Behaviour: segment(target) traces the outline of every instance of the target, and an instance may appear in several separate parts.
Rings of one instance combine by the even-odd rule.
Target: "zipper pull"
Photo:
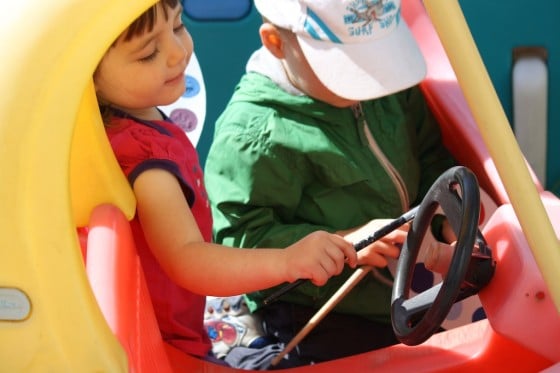
[[[368,146],[368,141],[365,135],[363,126],[367,126],[367,121],[366,121],[361,102],[359,102],[351,106],[351,109],[356,120],[358,137],[359,137],[362,146]]]

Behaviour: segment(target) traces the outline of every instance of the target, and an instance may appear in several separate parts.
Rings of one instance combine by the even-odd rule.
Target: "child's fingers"
[[[372,249],[378,254],[388,257],[395,258],[395,259],[399,257],[401,248],[402,247],[401,242],[397,242],[382,240],[377,242],[372,245]]]
[[[341,273],[345,265],[353,267],[357,264],[357,254],[352,244],[341,237],[336,235],[332,235],[329,237],[330,241],[325,246],[325,250],[327,254],[321,257],[321,265],[329,277]]]
[[[340,236],[332,234],[332,238],[337,248],[343,252],[345,260],[342,265],[346,264],[353,268],[357,265],[357,253],[352,243]],[[342,271],[342,266],[339,270]]]
[[[371,265],[377,267],[385,267],[387,264],[387,258],[392,258],[396,259],[400,254],[400,244],[398,245],[392,242],[381,240],[370,245],[359,252],[358,253],[358,265]]]
[[[409,224],[405,224],[399,228],[389,233],[383,237],[382,237],[380,241],[391,242],[402,244],[405,241],[408,234],[409,228]]]
[[[300,252],[300,255],[307,256],[307,259],[300,258],[302,267],[301,268],[302,272],[307,273],[307,277],[316,285],[324,285],[329,278],[337,274],[341,273],[345,265],[355,266],[357,262],[357,255],[352,243],[337,235],[324,232],[315,232],[309,236],[307,242],[309,245],[305,253]]]
[[[380,268],[386,267],[388,263],[386,257],[374,251],[363,256],[359,255],[358,261],[358,265],[365,265],[372,266]]]
[[[329,275],[328,264],[326,267],[323,263],[322,265],[317,267],[313,272],[312,276],[310,279],[312,283],[318,286],[320,286],[324,285],[331,276]]]
[[[430,244],[426,252],[426,255],[424,259],[424,263],[427,269],[433,272],[439,273],[445,277],[447,273],[454,251],[455,244],[447,244],[439,242],[435,242]]]

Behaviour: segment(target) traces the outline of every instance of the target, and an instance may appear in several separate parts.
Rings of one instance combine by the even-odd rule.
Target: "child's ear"
[[[259,32],[262,44],[278,59],[284,59],[283,40],[277,27],[270,23],[263,23],[260,27]]]

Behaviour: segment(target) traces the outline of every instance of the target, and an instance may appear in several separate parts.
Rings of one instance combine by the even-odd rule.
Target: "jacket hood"
[[[298,112],[308,117],[313,117],[325,122],[339,123],[343,112],[345,116],[351,114],[351,110],[342,110],[304,94],[290,83],[279,60],[272,55],[266,48],[262,47],[253,53],[248,62],[246,68],[247,72],[240,81],[231,99],[231,103],[240,102],[246,103],[250,102],[261,106],[283,108],[294,112]],[[244,89],[239,89],[242,85]]]

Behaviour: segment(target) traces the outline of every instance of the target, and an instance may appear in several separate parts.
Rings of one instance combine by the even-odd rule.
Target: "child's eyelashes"
[[[178,26],[174,27],[173,31],[176,33],[178,33],[182,32],[186,30],[184,24],[181,22]]]
[[[155,48],[153,52],[147,56],[140,58],[139,59],[140,62],[149,62],[155,59],[156,57],[159,53],[159,49]]]
[[[150,62],[156,58],[160,52],[159,48],[156,46],[151,54],[138,58],[138,61],[144,63]],[[187,31],[182,21],[179,21],[176,26],[173,27],[173,33],[176,34],[180,34]]]

